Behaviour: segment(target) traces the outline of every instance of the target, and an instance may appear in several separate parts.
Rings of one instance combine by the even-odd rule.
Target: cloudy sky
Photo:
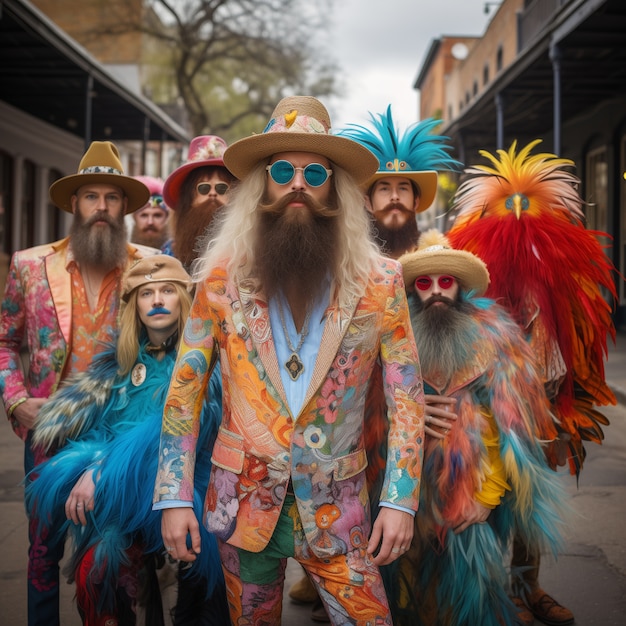
[[[328,35],[332,52],[343,73],[345,97],[331,100],[329,104],[334,128],[338,129],[349,123],[365,123],[369,112],[381,113],[391,102],[395,120],[402,129],[417,120],[419,96],[413,85],[433,39],[446,35],[482,35],[496,8],[492,2],[489,16],[484,14],[485,0],[335,0],[331,28]]]

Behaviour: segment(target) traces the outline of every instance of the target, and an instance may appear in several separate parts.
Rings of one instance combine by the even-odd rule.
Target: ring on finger
[[[401,553],[400,552],[400,549],[396,548],[392,548],[392,553],[397,554]]]
[[[84,505],[83,504],[79,502],[79,503],[76,504],[76,508],[80,508]]]

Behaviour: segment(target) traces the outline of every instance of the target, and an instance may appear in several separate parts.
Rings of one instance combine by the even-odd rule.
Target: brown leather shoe
[[[330,623],[330,619],[327,613],[324,605],[319,597],[313,605],[311,613],[311,617],[312,621],[320,623]]]
[[[548,626],[563,626],[573,624],[574,620],[574,615],[570,610],[561,605],[541,588],[537,588],[527,595],[527,604],[534,616]]]
[[[306,573],[303,577],[292,585],[288,592],[290,599],[297,604],[310,604],[318,600],[318,595],[314,586]]]
[[[532,626],[534,623],[534,616],[524,602],[520,596],[515,596],[510,598],[518,610],[516,618],[518,623],[522,626]]]

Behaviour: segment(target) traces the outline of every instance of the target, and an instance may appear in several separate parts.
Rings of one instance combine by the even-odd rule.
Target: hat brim
[[[332,135],[310,133],[282,132],[254,135],[240,140],[231,145],[224,153],[224,164],[237,178],[241,179],[251,172],[258,163],[278,153],[287,152],[303,152],[319,154],[348,172],[354,179],[357,184],[361,185],[372,176],[378,167],[378,160],[371,151],[350,139]]]
[[[406,178],[414,182],[419,186],[420,192],[420,201],[416,213],[420,213],[428,209],[434,202],[437,192],[437,185],[438,175],[436,171],[410,171],[406,172],[400,171],[384,171],[378,170],[368,181],[366,186],[368,191],[374,183],[381,179],[389,177],[401,177]]]
[[[473,290],[478,295],[483,295],[486,291],[490,281],[488,269],[483,261],[469,252],[460,250],[442,249],[431,251],[417,251],[406,254],[400,257],[399,261],[402,265],[405,285],[412,288],[414,281],[418,276],[434,274],[448,274],[455,277],[465,290]]]
[[[71,197],[75,194],[80,187],[89,184],[107,184],[119,187],[123,190],[128,200],[126,214],[132,213],[145,205],[150,197],[150,191],[144,184],[134,178],[123,175],[98,173],[96,174],[75,174],[59,179],[52,184],[49,190],[50,200],[59,208],[67,212],[72,213]]]
[[[182,184],[190,172],[201,167],[226,167],[222,158],[212,158],[214,159],[199,160],[186,163],[180,166],[168,176],[163,186],[163,195],[165,202],[170,209],[176,209],[180,195]]]

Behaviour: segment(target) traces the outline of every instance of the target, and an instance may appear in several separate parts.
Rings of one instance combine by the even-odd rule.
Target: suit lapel
[[[65,267],[67,260],[67,247],[68,239],[64,239],[58,247],[54,246],[54,252],[46,257],[45,261],[46,269],[46,275],[50,289],[60,329],[67,345],[71,344],[71,318],[72,306],[71,283],[71,276]]]
[[[329,307],[326,312],[326,321],[321,340],[320,349],[317,356],[311,380],[302,407],[306,407],[325,379],[338,351],[346,331],[354,314],[358,300],[354,298],[347,306]]]
[[[271,383],[277,391],[285,406],[289,407],[282,381],[272,333],[267,299],[260,289],[257,281],[253,279],[243,279],[237,285],[243,313],[255,348]]]

